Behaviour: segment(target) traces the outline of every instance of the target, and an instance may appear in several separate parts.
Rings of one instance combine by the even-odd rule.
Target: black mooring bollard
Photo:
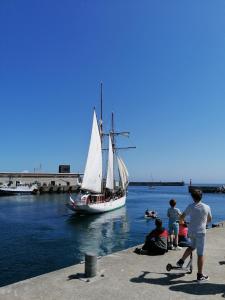
[[[94,254],[90,253],[86,253],[85,256],[85,277],[89,278],[92,277],[96,276],[97,272],[97,256]]]

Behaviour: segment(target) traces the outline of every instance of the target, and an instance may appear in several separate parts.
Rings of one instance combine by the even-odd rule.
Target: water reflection
[[[67,221],[70,227],[70,229],[76,232],[76,244],[78,247],[79,252],[83,253],[90,252],[96,253],[98,255],[105,255],[122,248],[126,246],[125,245],[129,231],[129,224],[127,214],[126,207],[124,207],[114,211],[98,215],[80,215],[74,214],[69,217]]]

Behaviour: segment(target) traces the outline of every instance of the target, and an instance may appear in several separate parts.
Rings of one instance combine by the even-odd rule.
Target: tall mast
[[[100,86],[100,93],[101,109],[99,125],[101,139],[102,145],[103,143],[103,136],[107,136],[109,135],[111,136],[113,152],[115,152],[116,149],[120,150],[125,149],[133,149],[137,147],[116,147],[115,142],[115,136],[119,136],[120,135],[124,136],[129,137],[129,132],[125,131],[121,132],[116,132],[114,129],[114,114],[112,111],[111,122],[111,132],[107,133],[104,133],[103,130],[103,84],[101,81]],[[102,148],[102,150],[109,150],[106,148]]]
[[[115,144],[114,129],[114,114],[112,111],[111,120],[111,137],[112,143],[113,153],[115,148]]]
[[[103,132],[103,85],[101,81],[100,88],[100,103],[101,101],[100,106],[100,111],[101,109],[100,114],[100,130],[101,140],[102,142]]]
[[[114,162],[115,156],[115,143],[114,128],[114,114],[112,111],[111,118],[111,138],[113,153],[113,174],[115,174],[115,166]],[[114,192],[115,186],[115,177],[114,175],[113,182],[113,188],[114,186],[113,190]]]
[[[100,133],[101,145],[103,145],[103,85],[101,81],[100,86]],[[102,180],[101,187],[103,193],[104,191],[104,180]]]
[[[135,146],[127,147],[116,147],[115,138],[115,136],[117,136],[121,135],[127,137],[129,137],[129,132],[125,131],[120,132],[116,132],[114,129],[114,114],[112,111],[111,120],[111,131],[108,133],[103,133],[104,136],[106,136],[110,135],[111,137],[113,152],[115,153],[116,150],[130,149],[134,149],[136,148]],[[109,150],[108,148],[104,148],[101,150]]]

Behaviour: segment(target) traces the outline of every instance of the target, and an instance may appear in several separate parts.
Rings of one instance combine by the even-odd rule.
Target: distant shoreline
[[[140,182],[134,181],[129,183],[129,186],[183,186],[185,185],[184,181],[172,182],[165,182],[161,181],[157,182],[156,181],[152,182],[142,182],[144,181]]]

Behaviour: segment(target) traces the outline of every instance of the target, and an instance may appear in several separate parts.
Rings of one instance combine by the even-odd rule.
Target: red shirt
[[[179,236],[182,236],[187,237],[188,231],[188,230],[187,226],[186,226],[182,224],[180,224],[179,227]]]

